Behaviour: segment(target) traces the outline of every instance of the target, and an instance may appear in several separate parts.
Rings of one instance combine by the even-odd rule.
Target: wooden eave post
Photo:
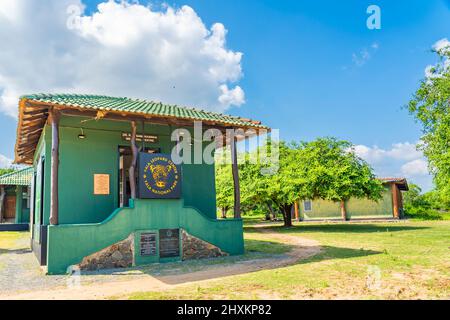
[[[58,185],[59,154],[59,127],[60,113],[58,109],[52,108],[49,112],[49,119],[52,129],[52,138],[51,161],[51,184],[50,207],[50,225],[58,225],[59,221],[59,215],[58,208],[59,204]]]
[[[295,201],[294,206],[295,219],[298,221],[300,220],[299,217],[299,210],[298,201],[299,200]]]
[[[234,186],[234,218],[236,219],[240,219],[241,217],[240,202],[240,191],[239,178],[238,165],[237,156],[236,139],[233,133],[230,138],[231,155],[232,165],[232,171]]]
[[[2,184],[0,187],[0,223],[4,222],[3,221],[4,211],[4,205],[6,193],[5,188]]]
[[[399,194],[398,196],[399,190],[396,184],[394,183],[393,182],[391,186],[392,190],[393,208],[393,216],[395,219],[399,219],[400,216],[399,211]]]
[[[132,154],[132,158],[129,170],[130,185],[131,197],[132,199],[136,199],[136,179],[135,174],[137,162],[137,159],[138,149],[136,145],[136,140],[137,126],[135,121],[131,121],[131,137],[130,141]]]

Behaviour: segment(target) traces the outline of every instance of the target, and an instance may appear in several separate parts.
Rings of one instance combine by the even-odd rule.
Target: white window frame
[[[312,212],[313,210],[313,201],[308,199],[308,200],[303,200],[303,211],[306,212]],[[308,211],[306,208],[305,203],[308,201],[310,202],[310,208]]]

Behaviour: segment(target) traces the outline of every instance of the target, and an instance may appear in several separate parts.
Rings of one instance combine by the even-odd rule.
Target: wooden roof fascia
[[[23,130],[22,129],[22,133],[29,134],[31,134],[38,131],[42,131],[43,126],[41,125],[45,125],[45,122],[40,121],[38,124],[40,125],[35,125],[27,126],[28,127]]]
[[[226,135],[226,129],[241,129],[245,132],[252,131],[251,136],[255,136],[265,133],[270,132],[270,128],[256,128],[252,126],[238,125],[221,121],[198,120],[187,117],[178,117],[170,115],[165,116],[161,115],[155,115],[138,112],[129,112],[121,110],[105,110],[91,109],[81,106],[67,105],[45,102],[34,100],[21,99],[19,102],[19,122],[17,130],[17,137],[15,151],[16,160],[20,159],[26,163],[32,163],[33,159],[22,159],[34,154],[35,150],[49,117],[51,116],[51,109],[60,111],[63,114],[94,118],[98,117],[99,112],[104,113],[101,118],[119,121],[134,121],[162,125],[186,127],[192,127],[195,121],[201,121],[204,129],[218,129],[224,136],[225,145],[230,142]],[[239,142],[249,136],[242,136],[244,137],[236,136]],[[257,124],[256,120],[248,123]],[[34,148],[31,150],[26,150],[29,148]],[[32,127],[28,127],[31,123]]]
[[[127,116],[131,115],[155,118],[165,119],[184,120],[188,122],[200,121],[205,122],[215,123],[216,126],[231,126],[235,128],[248,128],[257,129],[250,125],[249,126],[241,125],[237,125],[230,122],[213,120],[200,120],[193,119],[189,117],[179,117],[171,115],[164,115],[166,116],[149,114],[141,112],[132,112],[120,110],[108,110],[92,109],[94,112],[101,111],[109,113],[118,114],[124,114]],[[46,102],[39,101],[30,99],[28,102],[34,105],[51,107],[59,109],[77,109],[84,112],[89,111],[87,107],[70,105],[58,104]],[[257,121],[247,121],[251,124],[256,124]],[[270,127],[266,129],[270,131]]]

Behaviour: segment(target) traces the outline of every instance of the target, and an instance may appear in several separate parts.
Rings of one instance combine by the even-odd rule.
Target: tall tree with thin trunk
[[[445,206],[450,207],[450,149],[449,145],[450,137],[450,42],[444,38],[435,45],[434,50],[439,56],[440,62],[432,67],[428,67],[426,78],[421,82],[420,86],[409,103],[408,108],[410,112],[423,127],[423,135],[419,147],[424,153],[429,163],[429,168],[434,177],[435,184],[440,198],[440,202]]]
[[[302,196],[311,199],[320,198],[333,201],[340,203],[341,213],[343,221],[347,219],[347,213],[345,203],[351,198],[367,198],[375,201],[380,199],[384,189],[381,182],[375,179],[372,168],[362,159],[357,156],[353,149],[353,145],[349,142],[345,141],[341,141],[334,138],[320,138],[310,142],[303,142],[298,146],[301,162],[299,166],[299,176],[305,183],[303,190]]]
[[[234,203],[234,189],[232,177],[231,166],[223,164],[216,164],[215,168],[216,182],[216,196],[217,206],[221,209],[221,213],[222,218],[226,218],[226,213],[233,207]]]
[[[272,175],[262,175],[264,164],[247,164],[241,169],[242,175],[242,188],[245,201],[252,201],[262,205],[270,201],[282,212],[284,225],[288,227],[292,225],[292,218],[291,214],[294,202],[300,200],[321,198],[341,203],[342,213],[343,218],[346,218],[345,202],[352,197],[377,200],[381,198],[383,187],[380,181],[376,180],[370,166],[353,152],[351,143],[333,138],[320,138],[314,141],[288,144],[281,142],[279,146],[279,169]]]

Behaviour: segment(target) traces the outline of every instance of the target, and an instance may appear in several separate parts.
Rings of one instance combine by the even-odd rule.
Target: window
[[[303,202],[303,206],[304,212],[311,212],[312,210],[312,201],[310,200],[304,200]]]
[[[23,189],[22,196],[22,204],[23,208],[28,209],[30,208],[30,197],[28,187],[24,187]]]

